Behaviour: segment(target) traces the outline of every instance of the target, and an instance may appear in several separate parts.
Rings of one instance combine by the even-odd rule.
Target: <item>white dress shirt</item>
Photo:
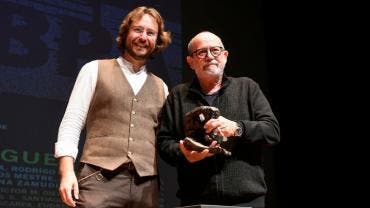
[[[72,91],[69,100],[64,116],[59,127],[57,142],[55,144],[55,157],[57,158],[63,156],[70,156],[76,159],[78,152],[78,146],[81,132],[84,127],[91,100],[94,94],[98,73],[98,60],[94,60],[84,65],[81,69],[78,75]],[[145,65],[141,67],[139,71],[135,73],[131,64],[120,56],[117,60],[121,69],[126,77],[135,95],[138,93],[148,76],[147,70]],[[168,94],[168,89],[167,84],[163,83],[164,92],[166,97]]]

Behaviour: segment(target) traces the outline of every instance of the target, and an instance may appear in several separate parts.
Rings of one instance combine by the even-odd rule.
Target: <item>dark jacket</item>
[[[184,115],[195,107],[208,104],[204,97],[197,80],[174,87],[171,91],[162,110],[160,125],[157,134],[157,148],[161,157],[170,164],[177,167],[179,190],[177,195],[181,200],[183,205],[194,204],[211,204],[230,205],[247,202],[266,194],[267,189],[264,177],[262,150],[263,146],[270,146],[279,142],[279,125],[273,113],[267,100],[256,82],[247,77],[235,78],[224,76],[223,85],[212,105],[219,108],[222,116],[230,120],[241,122],[244,130],[241,138],[229,138],[227,146],[233,156],[216,155],[194,163],[188,163],[178,147],[179,140],[184,139]]]

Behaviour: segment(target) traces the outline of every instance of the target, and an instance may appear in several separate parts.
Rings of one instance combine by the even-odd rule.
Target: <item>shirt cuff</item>
[[[57,158],[64,156],[69,156],[75,159],[77,158],[78,150],[78,148],[76,148],[74,143],[70,143],[65,141],[60,141],[55,143],[55,150],[54,157]]]

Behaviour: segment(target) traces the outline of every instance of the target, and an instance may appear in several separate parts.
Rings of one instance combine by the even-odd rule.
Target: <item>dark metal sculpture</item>
[[[184,140],[184,145],[187,149],[196,151],[200,152],[205,149],[209,149],[209,152],[215,154],[223,154],[229,156],[231,155],[231,152],[222,147],[223,142],[227,141],[226,137],[219,136],[216,132],[212,132],[208,134],[205,132],[204,125],[208,120],[217,118],[221,115],[219,109],[215,107],[209,106],[201,106],[195,108],[191,111],[185,114],[184,127],[186,137]],[[218,144],[214,147],[209,146],[215,139]]]

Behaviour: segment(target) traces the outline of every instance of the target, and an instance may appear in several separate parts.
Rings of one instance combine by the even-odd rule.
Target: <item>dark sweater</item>
[[[177,196],[181,199],[182,205],[197,204],[210,204],[231,205],[248,202],[267,193],[267,189],[264,177],[262,154],[262,145],[269,146],[279,143],[279,126],[267,100],[256,82],[249,78],[240,78],[224,77],[223,85],[212,105],[219,108],[222,116],[230,120],[241,122],[244,129],[242,137],[238,138],[230,138],[226,146],[232,153],[231,157],[216,155],[194,163],[189,164],[178,148],[178,141],[185,138],[183,126],[184,115],[195,107],[205,105],[209,105],[201,91],[197,80],[176,86],[171,90],[161,114],[161,122],[157,134],[157,148],[161,157],[170,164],[177,167],[179,189]]]

